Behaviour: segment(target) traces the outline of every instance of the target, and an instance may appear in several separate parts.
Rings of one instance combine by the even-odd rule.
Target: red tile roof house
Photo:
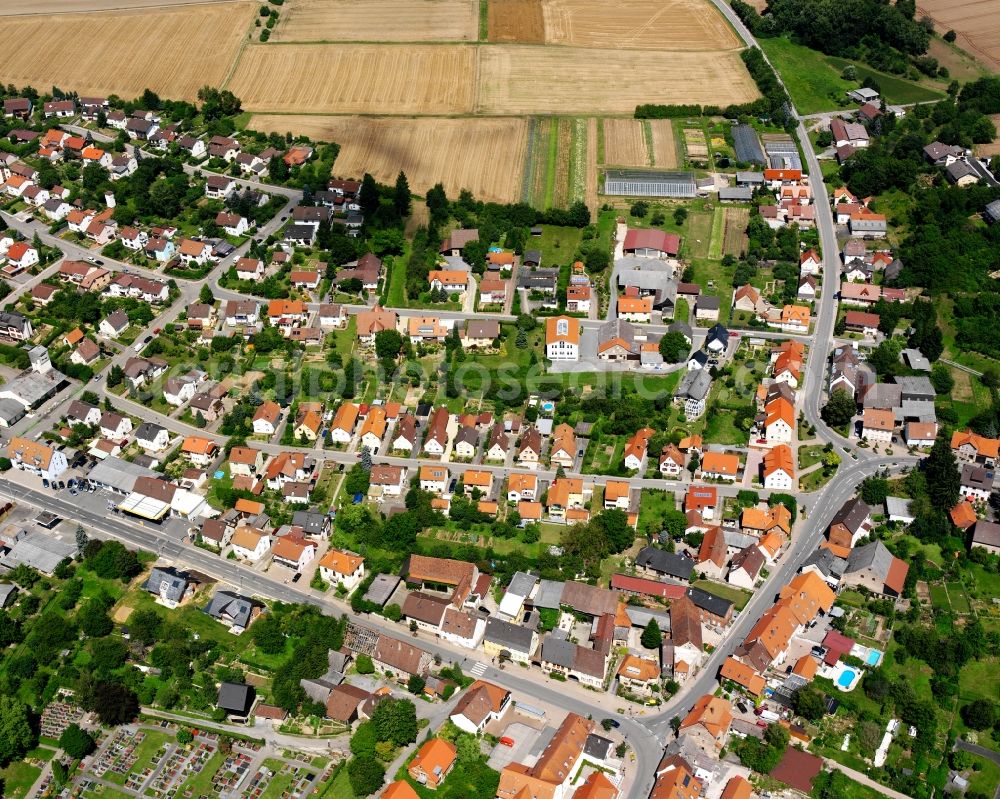
[[[626,233],[623,248],[625,254],[639,257],[662,258],[672,258],[678,255],[680,244],[680,238],[675,234],[670,234],[654,229],[631,229]]]

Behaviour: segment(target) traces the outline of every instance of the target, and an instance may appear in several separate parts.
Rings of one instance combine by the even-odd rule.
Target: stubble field
[[[740,47],[741,42],[720,14],[700,0],[619,0],[610,11],[607,5],[589,0],[542,0],[541,4],[544,21],[545,39],[547,43],[603,48],[659,49],[677,51],[727,50]]]
[[[759,95],[736,51],[701,53],[655,51],[552,48],[507,45],[481,48],[477,112],[488,114],[529,114],[533,113],[584,114],[599,112],[611,114],[631,114],[637,104],[651,101],[725,105],[750,101]]]
[[[928,15],[938,23],[936,27],[940,33],[952,28],[958,35],[957,44],[982,60],[994,70],[1000,69],[1000,9],[994,0],[920,0],[917,9],[918,16]]]
[[[351,41],[419,42],[426,41],[477,41],[479,0],[294,0],[283,5],[271,40],[280,42]]]
[[[671,121],[667,119],[648,120],[652,133],[654,166],[665,168],[677,168],[679,164],[676,145]]]
[[[231,2],[129,11],[55,14],[5,17],[2,26],[4,40],[9,44],[0,49],[0,82],[21,86],[30,84],[43,91],[54,85],[83,94],[115,94],[134,98],[149,86],[166,98],[193,100],[202,85],[221,85],[258,9],[254,3]]]
[[[246,48],[227,87],[242,99],[244,108],[253,111],[295,112],[306,113],[409,114],[432,115],[466,113],[472,110],[475,89],[476,49],[468,46],[390,45],[345,44],[341,45],[290,45],[278,46],[256,45]]]
[[[346,177],[360,177],[367,171],[380,182],[393,184],[399,171],[405,171],[412,190],[421,194],[438,182],[442,182],[449,197],[457,197],[462,188],[470,189],[478,199],[515,203],[519,198],[527,144],[527,120],[514,118],[474,119],[320,117],[255,114],[248,125],[253,129],[269,132],[304,134],[319,140],[339,142],[341,147],[335,166],[336,174]]]
[[[651,166],[649,148],[647,144],[643,120],[610,118],[603,121],[605,164],[613,166],[630,166],[634,167]]]
[[[0,16],[19,15],[34,15],[89,12],[164,7],[182,5],[201,5],[229,3],[234,0],[4,0],[0,5]]]

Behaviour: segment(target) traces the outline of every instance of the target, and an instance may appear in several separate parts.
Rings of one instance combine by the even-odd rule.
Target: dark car
[[[302,575],[301,573],[297,573],[293,576],[292,581],[292,583],[295,583],[299,581]]]
[[[615,719],[611,718],[607,718],[602,721],[602,726],[607,725],[612,728],[620,728],[620,722]]]

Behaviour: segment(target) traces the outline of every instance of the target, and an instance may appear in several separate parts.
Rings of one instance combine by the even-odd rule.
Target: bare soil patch
[[[421,194],[438,182],[442,182],[449,197],[457,197],[462,188],[470,189],[477,198],[501,202],[519,201],[527,142],[527,121],[523,119],[469,119],[413,118],[409,119],[272,115],[252,116],[249,127],[266,132],[305,134],[318,140],[337,142],[342,146],[334,168],[337,176],[360,177],[367,171],[382,183],[393,183],[401,169],[406,173],[411,189]]]
[[[122,605],[115,609],[113,616],[113,621],[120,624],[126,623],[133,610],[132,606]]]
[[[170,99],[195,100],[198,89],[205,85],[221,85],[258,9],[254,3],[231,2],[144,10],[5,17],[2,25],[4,41],[21,45],[0,47],[0,82],[21,86],[31,84],[41,91],[55,85],[87,95],[117,94],[124,97],[136,97],[147,87]]]
[[[477,41],[479,0],[294,0],[283,5],[272,41],[387,41]]]
[[[489,0],[487,7],[488,25],[488,40],[492,42],[509,43],[534,43],[539,44],[545,42],[545,28],[541,0]]]

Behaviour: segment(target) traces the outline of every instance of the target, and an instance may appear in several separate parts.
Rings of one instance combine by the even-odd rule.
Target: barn
[[[637,197],[660,197],[683,198],[696,196],[696,187],[693,172],[664,172],[629,170],[606,170],[604,193],[610,195]]]

